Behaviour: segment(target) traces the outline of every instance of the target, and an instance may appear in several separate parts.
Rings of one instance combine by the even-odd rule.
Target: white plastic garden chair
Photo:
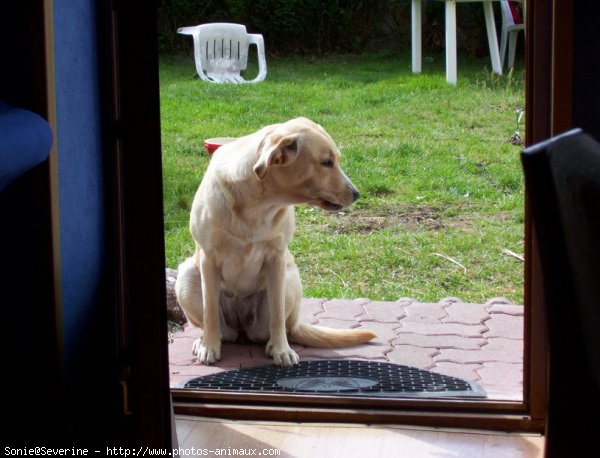
[[[194,42],[194,52],[196,69],[200,78],[205,81],[215,83],[256,83],[264,80],[267,72],[263,35],[257,34],[248,34],[244,25],[228,23],[211,23],[195,26],[178,28],[178,34],[192,35]],[[252,44],[257,46],[259,73],[253,80],[246,80],[240,73],[247,68],[249,46]]]
[[[500,50],[501,68],[504,68],[505,57],[507,49],[507,41],[508,43],[508,69],[513,68],[515,59],[517,38],[520,31],[525,31],[525,26],[521,17],[512,9],[509,0],[501,0],[500,4],[502,15],[502,25]]]

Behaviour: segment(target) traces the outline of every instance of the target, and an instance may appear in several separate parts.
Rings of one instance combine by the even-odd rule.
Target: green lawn
[[[190,78],[195,70],[192,58],[164,57],[160,65],[167,266],[174,268],[192,252],[193,244],[187,228],[192,198],[209,160],[202,146],[205,137],[238,136],[258,130],[261,126],[304,115],[323,125],[341,147],[343,168],[361,191],[361,198],[350,208],[334,214],[303,206],[297,208],[297,232],[290,247],[297,260],[307,297],[340,298],[364,297],[376,300],[395,300],[403,296],[431,302],[450,296],[477,303],[499,295],[522,304],[523,262],[502,253],[503,249],[523,253],[523,184],[518,148],[507,142],[517,128],[515,110],[524,108],[524,75],[522,70],[500,78],[490,73],[488,59],[459,59],[459,86],[446,85],[442,55],[425,64],[422,75],[412,75],[408,54],[402,58],[371,56],[333,56],[321,58],[268,58],[268,80],[255,85],[217,85]]]

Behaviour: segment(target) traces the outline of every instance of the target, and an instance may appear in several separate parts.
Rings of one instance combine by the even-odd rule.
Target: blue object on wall
[[[43,118],[32,112],[22,109],[13,107],[0,100],[0,192],[14,180],[30,169],[47,159],[52,145],[52,133],[49,125]]]

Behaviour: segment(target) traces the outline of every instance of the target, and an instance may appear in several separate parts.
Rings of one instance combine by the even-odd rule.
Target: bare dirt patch
[[[358,233],[367,234],[389,229],[399,228],[401,227],[413,229],[424,229],[437,231],[443,229],[447,226],[443,221],[442,213],[440,209],[429,207],[399,207],[376,211],[372,209],[362,209],[345,212],[340,212],[330,215],[328,224],[339,234],[343,234]]]

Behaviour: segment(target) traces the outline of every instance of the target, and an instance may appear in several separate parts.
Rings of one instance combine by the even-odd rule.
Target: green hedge
[[[410,46],[410,0],[162,0],[159,18],[159,43],[161,52],[166,53],[190,52],[191,40],[176,34],[177,27],[213,22],[233,22],[245,24],[249,32],[263,34],[268,54],[304,54],[340,52],[371,52],[396,53]],[[484,54],[487,49],[483,12],[480,3],[466,3],[458,5],[458,33],[459,49],[471,55]],[[443,2],[429,1],[425,4],[423,36],[425,49],[431,52],[441,52],[444,45],[444,13]]]

